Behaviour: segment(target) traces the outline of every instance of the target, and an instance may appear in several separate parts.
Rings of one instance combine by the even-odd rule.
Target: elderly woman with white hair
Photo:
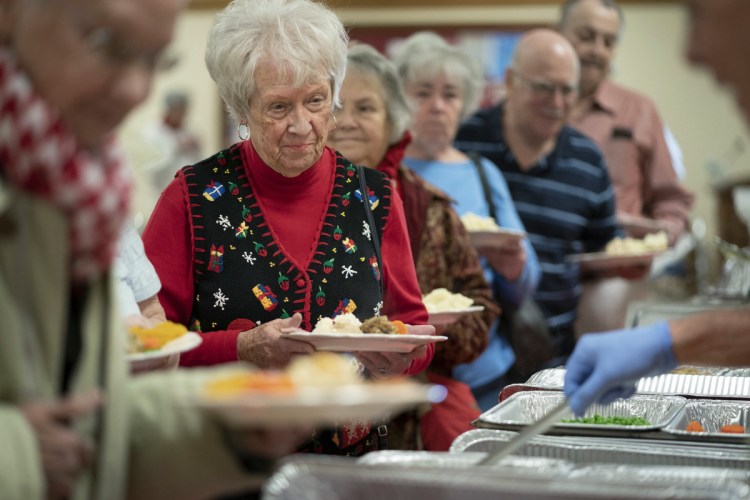
[[[355,45],[349,48],[347,74],[341,90],[341,109],[336,111],[337,127],[329,136],[329,144],[353,162],[386,173],[403,201],[412,252],[421,289],[425,294],[439,288],[463,294],[485,308],[483,312],[471,314],[445,327],[443,332],[449,339],[437,346],[427,377],[431,382],[440,383],[449,389],[447,401],[436,405],[420,419],[409,415],[399,418],[390,426],[389,446],[405,449],[423,448],[434,451],[446,451],[457,436],[472,428],[470,423],[480,415],[469,387],[450,378],[452,370],[456,365],[474,360],[487,346],[489,326],[499,313],[489,286],[484,278],[478,255],[472,247],[467,233],[448,196],[416,175],[401,163],[410,136],[406,129],[412,113],[396,69],[392,62],[368,45]]]
[[[477,109],[484,83],[480,69],[473,58],[434,33],[421,31],[407,39],[394,58],[409,98],[414,106],[412,125],[413,140],[407,149],[404,161],[411,169],[448,194],[456,201],[456,211],[462,215],[469,213],[493,218],[500,227],[525,231],[515,208],[506,183],[498,169],[488,159],[477,157],[471,158],[453,146],[459,124]],[[502,245],[477,247],[484,263],[486,278],[491,282],[497,301],[505,305],[518,306],[534,291],[540,278],[540,269],[533,249],[527,240],[508,239]],[[452,372],[456,378],[470,385],[481,408],[486,410],[497,404],[499,390],[512,380],[506,376],[516,360],[506,334],[500,331],[500,322],[491,326],[490,344],[480,357],[471,362],[456,367]]]
[[[312,344],[287,338],[286,333],[300,328],[311,331],[318,320],[350,311],[361,320],[382,314],[406,323],[410,334],[433,334],[414,271],[401,201],[383,173],[357,167],[325,145],[330,131],[336,127],[333,111],[345,73],[348,37],[339,19],[326,6],[307,0],[235,0],[219,13],[208,37],[206,63],[232,116],[239,122],[240,142],[196,164],[182,168],[162,195],[143,235],[147,253],[164,284],[159,296],[168,318],[203,332],[203,345],[180,359],[183,365],[212,364],[244,359],[262,368],[283,368],[292,357],[313,352]],[[373,378],[419,373],[431,362],[433,346],[423,345],[408,353],[376,352],[354,353]],[[335,454],[358,455],[378,447],[378,431],[360,425],[316,434],[307,450]]]

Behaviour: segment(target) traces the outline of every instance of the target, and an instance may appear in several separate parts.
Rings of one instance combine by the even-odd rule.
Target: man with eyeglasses
[[[563,4],[558,30],[569,40],[576,51],[581,65],[580,92],[571,112],[570,124],[594,140],[603,152],[615,190],[617,215],[621,226],[629,236],[640,238],[651,232],[665,231],[671,247],[687,229],[694,196],[679,181],[665,136],[665,128],[654,103],[647,97],[615,83],[610,79],[610,67],[622,33],[624,20],[622,10],[614,0],[568,0]],[[588,331],[619,327],[623,325],[628,304],[635,300],[645,300],[652,294],[654,279],[627,280],[617,277],[600,276],[586,282],[581,303],[579,330]],[[689,250],[689,240],[678,245],[683,250],[673,252],[676,261]],[[644,267],[642,275],[649,274]]]
[[[570,43],[557,32],[550,30],[533,30],[524,35],[517,47],[505,78],[506,100],[498,106],[478,111],[459,131],[455,145],[463,150],[475,151],[494,162],[505,176],[512,197],[541,265],[542,277],[534,298],[541,308],[555,341],[558,358],[550,363],[555,366],[570,353],[575,343],[574,324],[580,291],[579,266],[568,258],[573,254],[599,251],[618,233],[614,209],[614,192],[600,151],[592,141],[565,124],[577,96],[579,73],[578,59]]]

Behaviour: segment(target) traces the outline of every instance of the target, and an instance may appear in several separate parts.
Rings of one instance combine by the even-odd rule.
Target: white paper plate
[[[476,306],[472,306],[465,308],[440,311],[433,311],[435,312],[428,311],[429,315],[428,324],[437,326],[450,324],[458,320],[465,315],[472,313],[484,311],[484,306],[478,305]]]
[[[369,383],[328,388],[309,387],[286,393],[272,394],[262,391],[248,391],[229,396],[214,397],[206,395],[198,399],[198,406],[214,413],[227,424],[236,428],[269,425],[301,425],[308,426],[337,425],[355,420],[370,421],[383,418],[419,404],[440,402],[445,398],[447,391],[443,386],[437,385],[421,384],[406,381],[402,382]]]
[[[392,352],[407,353],[422,345],[448,340],[446,336],[428,335],[358,333],[323,334],[302,331],[286,334],[288,338],[304,341],[311,344],[319,351],[346,352]]]
[[[162,360],[170,355],[189,351],[198,347],[202,342],[202,337],[198,333],[192,332],[188,332],[178,338],[165,344],[161,349],[150,351],[133,353],[126,355],[132,369],[146,369]]]
[[[622,255],[614,255],[603,252],[569,255],[567,259],[578,262],[582,271],[590,271],[614,269],[619,267],[640,266],[649,266],[652,262],[655,256],[659,255],[662,251]]]
[[[496,247],[501,247],[510,242],[516,242],[526,238],[526,233],[522,231],[503,228],[501,228],[495,231],[469,231],[470,241],[475,248]]]

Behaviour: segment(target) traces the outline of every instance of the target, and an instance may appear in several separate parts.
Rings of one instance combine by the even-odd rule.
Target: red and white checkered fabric
[[[83,150],[55,112],[35,90],[9,50],[0,48],[0,172],[6,181],[29,193],[44,199],[61,210],[70,221],[71,280],[77,285],[88,283],[108,269],[116,252],[119,236],[128,213],[132,179],[113,138],[97,153]]]

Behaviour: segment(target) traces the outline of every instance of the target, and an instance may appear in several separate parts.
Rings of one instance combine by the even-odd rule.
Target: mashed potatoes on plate
[[[465,309],[469,307],[473,304],[473,300],[459,293],[453,293],[444,288],[437,288],[423,297],[423,302],[428,312],[439,312],[443,311]]]
[[[320,333],[324,334],[339,333],[361,333],[360,327],[361,323],[355,315],[351,313],[343,313],[332,319],[330,318],[321,318],[317,323],[311,333]]]
[[[333,318],[321,318],[317,323],[311,333],[324,334],[350,334],[369,333],[404,334],[408,333],[406,325],[398,320],[394,321],[389,321],[387,316],[377,316],[361,322],[352,313],[345,313]]]
[[[468,231],[498,231],[501,229],[493,218],[480,216],[471,212],[468,212],[461,217],[462,222],[467,230]]]
[[[605,252],[610,255],[629,255],[665,251],[668,247],[668,238],[666,232],[660,231],[661,232],[646,235],[643,239],[631,238],[616,238],[610,241],[605,248]]]

